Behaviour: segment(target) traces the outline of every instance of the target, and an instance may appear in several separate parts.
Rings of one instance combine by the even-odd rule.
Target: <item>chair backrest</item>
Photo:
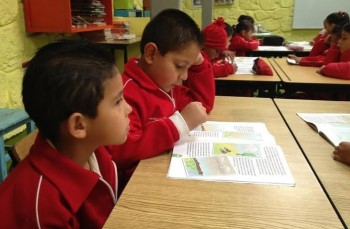
[[[269,46],[281,46],[285,45],[285,39],[283,37],[275,35],[271,36],[268,36],[263,38],[262,45]]]
[[[35,130],[35,131],[29,134],[17,142],[16,142],[12,148],[12,152],[15,159],[18,163],[22,161],[29,153],[29,151],[35,140],[38,133],[38,130]]]

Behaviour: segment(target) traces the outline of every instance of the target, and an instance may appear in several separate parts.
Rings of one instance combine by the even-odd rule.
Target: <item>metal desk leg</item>
[[[6,178],[7,174],[7,170],[5,154],[5,149],[4,140],[3,136],[0,136],[0,165],[1,169],[0,174],[0,183]]]

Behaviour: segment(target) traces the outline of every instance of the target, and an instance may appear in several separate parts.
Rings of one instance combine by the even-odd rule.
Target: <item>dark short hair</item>
[[[30,60],[23,79],[22,88],[22,97],[24,106],[26,111],[36,124],[44,137],[54,142],[59,135],[59,125],[74,112],[78,112],[94,119],[97,115],[97,108],[104,95],[104,82],[112,77],[116,74],[117,70],[115,66],[114,57],[111,52],[100,45],[83,40],[63,40],[57,42],[51,43],[39,49],[35,56]]]
[[[337,25],[337,24],[342,26],[350,20],[349,17],[348,13],[341,11],[337,12],[335,12],[328,15],[325,20],[327,22],[330,24],[334,24]]]
[[[144,51],[145,45],[151,42],[155,43],[160,51],[161,55],[164,55],[170,51],[175,51],[184,48],[189,44],[193,42],[197,44],[201,48],[203,45],[204,39],[200,29],[194,20],[190,16],[183,12],[179,10],[175,9],[165,9],[155,16],[146,26],[143,32],[140,45],[141,55]]]
[[[247,20],[250,21],[254,26],[255,21],[254,18],[248,15],[241,15],[239,16],[237,21],[239,22],[243,20]]]
[[[227,37],[229,37],[233,35],[233,29],[230,24],[229,24],[225,22],[225,30],[227,34]]]
[[[348,33],[350,33],[350,22],[346,23],[342,28],[342,31],[344,31]]]
[[[239,21],[237,25],[233,25],[232,27],[234,31],[234,33],[239,33],[244,30],[253,30],[254,32],[254,26],[250,21],[246,20],[243,20]]]

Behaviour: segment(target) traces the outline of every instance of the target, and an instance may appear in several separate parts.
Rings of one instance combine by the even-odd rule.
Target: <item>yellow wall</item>
[[[23,70],[21,66],[22,62],[26,61],[32,57],[38,48],[48,43],[70,35],[64,34],[54,34],[42,33],[34,34],[26,33],[23,12],[23,7],[22,0],[0,0],[1,7],[0,12],[0,107],[10,107],[15,108],[22,107],[21,96],[21,83],[23,74]],[[285,37],[289,40],[309,40],[319,31],[315,30],[295,30],[291,29],[294,0],[235,0],[233,5],[225,6],[214,6],[214,17],[223,16],[228,23],[232,24],[236,22],[237,17],[241,14],[247,14],[253,16],[257,22],[263,25],[265,29]],[[190,0],[183,0],[182,6],[184,11],[193,17],[201,27],[201,12],[200,8],[193,8]],[[131,25],[131,33],[135,33],[141,35],[143,28],[150,18],[129,18]],[[139,50],[138,45],[131,45],[129,48],[129,57],[139,55]],[[142,8],[142,0],[135,0],[135,4],[139,10]],[[122,60],[122,53],[117,51],[117,60]],[[122,72],[123,66],[122,61],[118,61],[118,66]]]

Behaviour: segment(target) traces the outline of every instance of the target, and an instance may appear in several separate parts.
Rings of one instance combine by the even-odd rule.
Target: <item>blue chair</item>
[[[35,125],[33,121],[29,118],[28,114],[22,109],[8,109],[0,108],[0,171],[0,184],[7,176],[7,168],[6,163],[11,159],[9,155],[5,153],[4,135],[25,124],[26,124],[27,132],[30,133],[35,129]]]

